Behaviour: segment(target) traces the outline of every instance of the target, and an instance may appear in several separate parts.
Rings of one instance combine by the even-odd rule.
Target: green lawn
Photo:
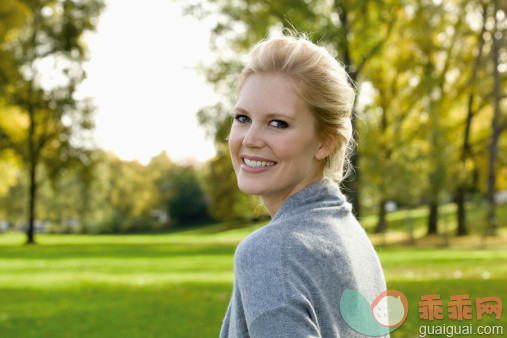
[[[36,235],[39,245],[28,247],[20,245],[26,238],[21,234],[0,234],[0,337],[114,337],[118,336],[141,337],[217,337],[232,291],[234,250],[239,241],[262,224],[225,231],[221,225],[211,226],[159,235]],[[507,267],[507,249],[503,248],[477,250],[389,247],[377,248],[386,276],[388,288],[400,290],[408,297],[410,310],[406,321],[401,328],[391,334],[392,337],[416,337],[420,325],[502,325],[507,329],[505,312],[499,322],[487,315],[481,324],[476,321],[436,321],[428,323],[418,319],[418,301],[421,295],[440,294],[445,305],[450,295],[469,294],[474,303],[477,297],[500,296],[506,303]]]

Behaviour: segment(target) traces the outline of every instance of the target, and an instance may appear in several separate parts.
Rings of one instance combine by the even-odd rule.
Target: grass
[[[37,246],[21,246],[25,239],[24,234],[10,233],[0,235],[0,337],[217,337],[232,292],[234,251],[240,240],[265,223],[260,223],[246,227],[228,230],[221,224],[158,235],[56,235],[37,234]],[[447,320],[426,322],[418,318],[418,302],[423,294],[440,294],[445,305],[451,295],[469,294],[473,303],[477,297],[497,296],[506,301],[507,269],[507,240],[499,240],[493,247],[470,248],[441,247],[427,243],[424,247],[409,247],[396,244],[376,247],[385,272],[388,288],[402,291],[409,300],[409,313],[403,326],[392,333],[391,337],[416,337],[420,325],[502,325],[507,330],[505,313],[499,322],[487,315],[481,324],[478,320],[462,321]],[[505,228],[501,228],[500,239],[507,238]]]

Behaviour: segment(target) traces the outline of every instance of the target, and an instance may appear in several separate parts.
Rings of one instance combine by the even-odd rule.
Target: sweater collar
[[[287,213],[292,212],[296,209],[313,203],[320,202],[325,200],[331,203],[335,206],[340,205],[346,202],[346,198],[340,190],[339,186],[335,181],[325,176],[324,179],[301,190],[290,196],[282,205],[272,219],[272,222],[282,217]]]

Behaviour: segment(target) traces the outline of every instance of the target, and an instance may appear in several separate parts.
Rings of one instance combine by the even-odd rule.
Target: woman
[[[350,118],[355,94],[345,70],[324,48],[315,45],[305,38],[283,37],[260,42],[250,52],[248,62],[239,79],[239,94],[229,138],[230,151],[239,189],[248,194],[259,195],[272,218],[271,222],[250,234],[237,247],[234,258],[235,276],[232,296],[221,328],[220,337],[345,337],[362,336],[348,326],[340,315],[340,296],[345,289],[357,290],[370,303],[387,287],[378,257],[365,232],[351,212],[351,205],[340,191],[338,183],[344,178],[343,170],[349,143],[352,134]]]

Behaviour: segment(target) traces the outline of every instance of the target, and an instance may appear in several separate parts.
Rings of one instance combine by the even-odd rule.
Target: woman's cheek
[[[279,139],[276,143],[279,157],[285,159],[290,159],[302,161],[313,151],[313,144],[312,140],[307,140],[306,138],[302,138],[300,133],[299,135],[294,135],[294,137],[287,137]]]

